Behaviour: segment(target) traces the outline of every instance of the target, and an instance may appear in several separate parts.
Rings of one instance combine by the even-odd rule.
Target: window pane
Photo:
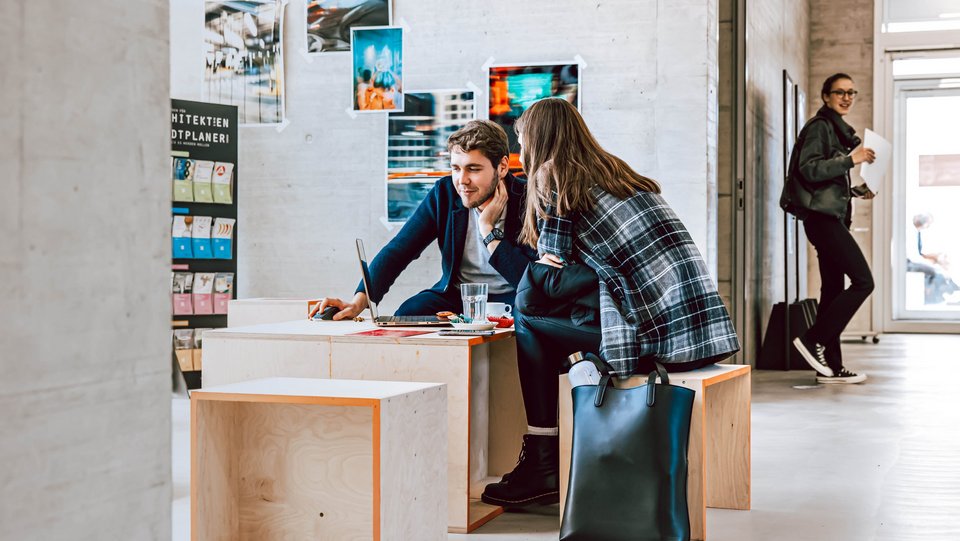
[[[952,58],[910,58],[894,60],[892,66],[893,76],[897,78],[915,76],[926,76],[943,75],[960,74],[960,57],[954,57]]]
[[[389,222],[406,222],[432,188],[435,182],[451,173],[450,158],[446,148],[447,138],[474,117],[475,101],[473,92],[469,91],[443,91],[408,92],[404,94],[405,105],[404,112],[389,112],[387,163],[387,217]],[[468,113],[459,114],[458,109]]]
[[[883,6],[883,17],[882,32],[902,32],[944,30],[960,29],[960,4],[955,0],[885,0]]]
[[[904,305],[907,311],[931,311],[953,313],[960,311],[960,288],[957,284],[960,261],[960,238],[956,233],[960,228],[960,217],[956,210],[960,204],[960,138],[956,138],[956,127],[960,122],[960,94],[910,97],[906,102],[906,133],[903,157],[906,193],[905,210],[905,250]]]

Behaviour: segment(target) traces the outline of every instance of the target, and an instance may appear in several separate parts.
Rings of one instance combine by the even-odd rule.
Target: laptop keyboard
[[[437,316],[426,315],[424,316],[410,315],[408,316],[380,316],[377,321],[386,322],[429,322],[438,321]]]

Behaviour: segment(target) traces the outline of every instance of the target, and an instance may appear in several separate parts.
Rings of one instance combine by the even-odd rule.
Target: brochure
[[[192,233],[192,243],[193,257],[196,259],[208,259],[213,258],[213,253],[210,235],[211,231],[212,217],[206,216],[193,216]]]
[[[174,158],[173,165],[173,201],[190,202],[194,200],[193,185],[193,181],[195,169],[195,161],[187,158]]]
[[[188,220],[189,217],[181,215],[174,215],[172,225],[172,257],[176,259],[193,258],[191,225],[193,219]]]
[[[212,182],[213,199],[215,203],[232,204],[232,181],[234,164],[226,162],[216,162],[213,169]]]
[[[212,234],[212,239],[213,257],[219,259],[232,259],[232,241],[233,231],[236,220],[229,218],[216,218],[213,223]]]
[[[195,163],[195,172],[193,182],[194,201],[199,202],[213,202],[212,185],[212,180],[214,161],[198,160]]]
[[[194,370],[193,359],[194,329],[176,329],[173,331],[174,351],[181,371],[186,372]]]
[[[234,273],[217,273],[214,282],[214,314],[227,314],[229,302],[232,298],[233,292],[233,287]]]
[[[194,314],[213,314],[213,286],[216,273],[195,273],[193,285],[193,294]]]

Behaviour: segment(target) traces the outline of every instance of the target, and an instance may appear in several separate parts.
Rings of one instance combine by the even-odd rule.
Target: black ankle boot
[[[527,434],[523,436],[523,444],[518,462],[514,470],[505,475],[500,482],[487,485],[482,495],[482,501],[488,504],[514,508],[537,504],[550,504],[559,502],[559,437]]]

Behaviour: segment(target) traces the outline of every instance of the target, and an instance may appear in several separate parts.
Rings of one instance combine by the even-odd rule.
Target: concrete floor
[[[707,510],[707,536],[710,541],[912,541],[960,541],[960,396],[955,387],[960,374],[960,336],[922,335],[883,335],[879,344],[844,343],[844,350],[849,368],[869,374],[866,384],[848,386],[817,386],[811,372],[755,372],[753,381],[752,436],[752,511]],[[173,398],[173,539],[179,541],[189,540],[189,403],[183,398]],[[449,539],[516,541],[557,539],[559,526],[557,505],[526,513],[502,515],[469,535],[449,535]]]

